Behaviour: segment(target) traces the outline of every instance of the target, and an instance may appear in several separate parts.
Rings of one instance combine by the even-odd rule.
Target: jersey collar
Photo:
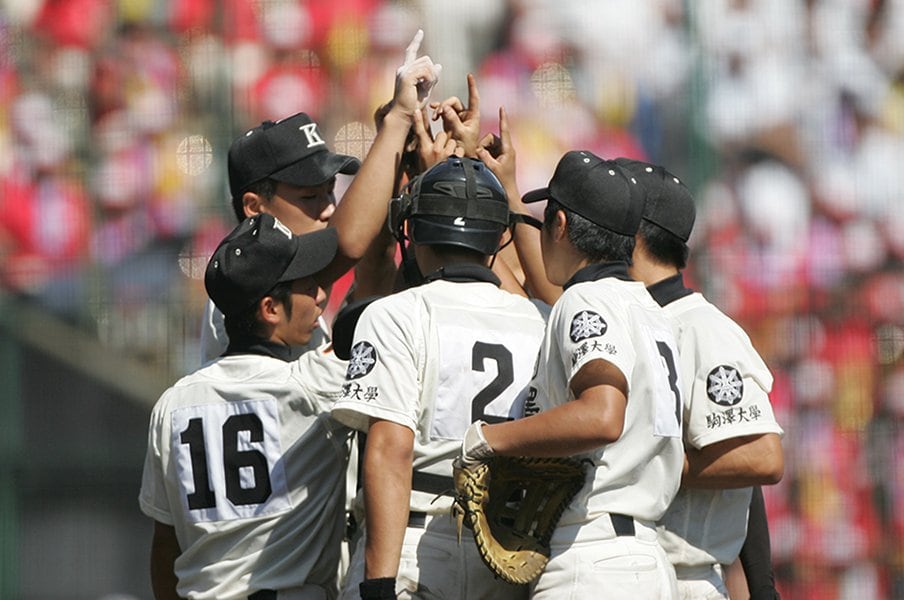
[[[490,269],[482,265],[470,264],[456,264],[443,267],[425,276],[425,284],[440,279],[456,282],[486,282],[491,283],[497,287],[501,286],[501,281]]]
[[[661,306],[665,306],[676,300],[689,295],[694,291],[684,286],[682,272],[651,285],[647,289],[655,301]]]
[[[623,261],[611,261],[613,262],[597,263],[581,268],[564,284],[563,289],[567,289],[575,284],[600,280],[605,278],[612,277],[626,281],[634,281],[628,274],[627,263]]]
[[[225,356],[245,354],[249,354],[267,356],[288,362],[290,362],[297,357],[292,348],[286,345],[258,338],[247,338],[236,340],[230,340],[227,349],[223,355]]]

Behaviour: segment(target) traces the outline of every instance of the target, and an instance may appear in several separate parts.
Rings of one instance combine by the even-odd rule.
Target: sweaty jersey
[[[574,400],[569,382],[586,363],[600,359],[610,362],[624,374],[629,387],[623,433],[619,439],[587,454],[594,465],[583,488],[571,503],[559,521],[559,526],[588,523],[607,513],[619,513],[650,521],[660,518],[677,492],[683,464],[680,412],[680,374],[677,369],[677,348],[672,324],[641,283],[629,281],[624,263],[608,263],[588,267],[578,272],[553,307],[550,315],[526,412],[530,415]]]
[[[685,384],[684,431],[686,443],[698,449],[728,439],[755,434],[775,433],[781,435],[783,431],[776,421],[768,396],[774,379],[742,328],[699,294],[684,288],[681,276],[677,275],[651,287],[651,292],[679,325],[679,350],[682,375]],[[700,566],[718,563],[729,564],[735,560],[746,537],[747,517],[751,496],[751,487],[719,490],[682,488],[660,523],[660,540],[675,566]]]
[[[452,497],[436,495],[451,490],[452,461],[459,453],[464,432],[475,419],[496,422],[520,417],[543,331],[543,320],[537,307],[525,298],[500,289],[487,269],[483,277],[466,281],[437,280],[378,300],[365,309],[356,327],[343,397],[336,403],[332,414],[336,419],[366,432],[370,416],[398,423],[415,432],[411,510],[436,514],[448,512]]]
[[[147,452],[139,500],[142,511],[155,520],[174,527],[182,552],[175,564],[180,597],[212,599],[245,598],[259,589],[289,589],[308,584],[320,585],[334,597],[345,515],[344,504],[350,430],[330,419],[329,411],[343,380],[334,371],[312,366],[321,358],[313,351],[292,362],[280,359],[273,350],[259,349],[251,353],[227,355],[178,381],[160,397],[151,414]]]

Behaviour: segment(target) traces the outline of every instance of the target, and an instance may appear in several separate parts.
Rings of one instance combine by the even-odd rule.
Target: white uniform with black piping
[[[162,395],[151,414],[147,452],[139,500],[142,511],[156,521],[173,526],[182,552],[175,564],[179,594],[184,598],[219,599],[245,598],[259,590],[274,590],[305,598],[334,598],[341,544],[345,523],[345,476],[351,431],[328,416],[338,388],[335,373],[310,366],[317,353],[308,353],[292,362],[262,352],[226,355],[179,381]]]
[[[664,308],[679,324],[679,350],[682,374],[685,383],[684,434],[687,445],[698,449],[732,438],[765,433],[784,434],[776,420],[768,397],[773,381],[772,375],[742,328],[699,294],[684,288],[680,275],[650,287],[654,296],[664,303]],[[683,597],[728,597],[720,576],[719,565],[730,565],[737,557],[746,537],[751,487],[732,489],[681,489],[659,525],[660,539],[677,573]]]
[[[334,418],[365,432],[371,416],[407,426],[414,432],[413,488],[410,503],[412,518],[406,531],[397,581],[400,597],[491,598],[526,598],[527,586],[514,586],[497,579],[481,562],[471,535],[464,535],[459,545],[454,520],[450,517],[452,460],[459,454],[463,434],[473,420],[496,421],[520,417],[545,325],[538,308],[526,298],[500,290],[491,271],[476,267],[486,275],[456,280],[440,279],[378,300],[366,308],[357,324],[344,393],[333,409]],[[364,579],[363,541],[356,548],[342,598],[358,598],[358,584]],[[442,593],[432,597],[427,590],[438,590]]]
[[[640,282],[629,281],[624,263],[593,265],[578,272],[552,308],[526,413],[540,412],[574,400],[569,383],[583,366],[595,360],[605,360],[621,370],[629,386],[623,433],[619,439],[585,455],[593,464],[584,487],[566,509],[551,540],[552,554],[546,569],[533,584],[533,598],[553,599],[614,598],[670,598],[675,591],[674,573],[657,541],[654,521],[661,517],[677,492],[683,463],[680,411],[682,405],[674,327]]]

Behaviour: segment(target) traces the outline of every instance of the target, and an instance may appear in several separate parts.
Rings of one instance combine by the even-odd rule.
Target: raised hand
[[[426,107],[430,93],[437,82],[442,69],[441,65],[435,64],[429,56],[417,56],[424,33],[419,29],[406,49],[404,62],[397,70],[395,90],[393,100],[394,108],[401,110],[409,117],[413,117],[416,110]]]
[[[499,107],[499,135],[489,133],[480,139],[476,151],[476,156],[489,167],[508,191],[516,189],[516,154],[512,142],[506,114],[504,107]],[[520,206],[520,198],[510,198],[510,207],[512,202]],[[512,208],[522,208],[517,205]]]
[[[420,173],[453,154],[462,155],[457,151],[458,143],[445,131],[438,132],[435,137],[431,133],[429,121],[425,112],[420,110],[414,119],[414,130],[417,143],[417,150]]]
[[[463,156],[475,158],[480,134],[480,115],[479,106],[480,100],[475,77],[469,73],[467,77],[469,95],[467,108],[464,106],[459,98],[454,96],[440,102],[431,103],[430,107],[434,110],[433,120],[443,119],[443,130],[456,140],[461,147],[461,152]]]

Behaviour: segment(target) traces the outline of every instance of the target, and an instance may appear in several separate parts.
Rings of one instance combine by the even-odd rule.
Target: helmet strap
[[[400,264],[403,278],[407,287],[416,287],[424,284],[424,278],[414,256],[408,253],[408,249],[404,239],[400,238],[399,243],[401,259]]]

